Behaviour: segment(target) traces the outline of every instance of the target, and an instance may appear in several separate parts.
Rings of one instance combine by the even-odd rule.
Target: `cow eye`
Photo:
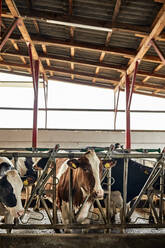
[[[84,168],[85,173],[86,172],[89,172],[89,169],[88,168]]]

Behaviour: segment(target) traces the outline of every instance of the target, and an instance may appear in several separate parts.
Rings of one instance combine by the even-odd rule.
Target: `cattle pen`
[[[6,149],[2,152],[0,152],[0,156],[13,157],[17,168],[17,161],[19,157],[49,158],[42,175],[38,179],[26,204],[25,209],[25,215],[18,220],[15,224],[0,224],[1,233],[0,238],[1,247],[5,247],[7,242],[8,246],[16,247],[20,241],[23,247],[32,247],[35,239],[35,247],[75,247],[79,244],[80,247],[84,247],[84,244],[90,247],[106,246],[115,247],[117,243],[121,247],[136,247],[145,243],[145,247],[153,247],[157,245],[161,246],[164,242],[164,235],[162,231],[165,227],[163,216],[164,197],[163,179],[164,181],[164,153],[157,149],[143,149],[145,150],[134,149],[130,150],[126,149],[118,149],[114,151],[111,147],[92,147],[97,151],[97,155],[102,159],[106,161],[113,160],[121,158],[124,159],[123,178],[123,209],[121,218],[117,223],[111,222],[110,204],[111,192],[111,184],[113,184],[111,177],[111,171],[114,169],[107,166],[103,176],[108,178],[108,182],[106,194],[108,195],[108,199],[106,207],[101,204],[101,201],[95,200],[97,212],[94,212],[90,224],[81,224],[75,223],[73,216],[74,216],[72,205],[72,183],[69,184],[69,210],[71,218],[66,226],[59,221],[58,211],[56,203],[56,187],[58,183],[56,179],[56,158],[79,158],[88,148],[77,149],[75,148],[59,148],[58,144],[54,149],[43,148],[36,151],[29,149]],[[128,210],[126,201],[127,195],[128,161],[131,159],[155,159],[151,174],[130,208]],[[153,219],[140,217],[131,221],[131,218],[135,210],[140,207],[140,203],[144,194],[147,195],[147,207],[152,215]],[[52,189],[47,193],[52,194],[53,202],[49,205],[45,198],[46,192],[45,186],[52,175],[53,181]],[[33,210],[29,211],[32,207],[36,197],[39,197],[41,204],[41,209],[36,214],[36,218]],[[159,188],[155,193],[152,186],[159,177],[160,181]],[[66,228],[73,231],[69,234],[63,232]],[[154,193],[158,196],[157,203],[153,198]],[[44,211],[46,222],[42,221],[43,211]],[[72,182],[72,173],[70,173],[70,182]],[[48,171],[51,162],[53,167]],[[8,230],[8,235],[2,231]],[[137,230],[143,230],[143,233],[139,232]],[[129,231],[134,229],[133,233]],[[151,152],[156,150],[156,153]],[[71,167],[69,172],[72,172]],[[97,244],[94,240],[97,239]],[[103,183],[104,178],[101,179]]]

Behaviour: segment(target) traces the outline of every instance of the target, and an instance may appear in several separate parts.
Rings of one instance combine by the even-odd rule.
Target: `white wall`
[[[125,131],[93,131],[89,130],[81,131],[59,130],[48,129],[50,130],[39,129],[38,134],[38,147],[53,148],[56,144],[60,144],[60,147],[64,147],[66,148],[73,147],[82,148],[88,146],[102,146],[100,147],[108,146],[115,143],[125,144]],[[32,147],[32,129],[0,129],[0,148],[25,148]],[[165,144],[165,131],[132,131],[131,136],[132,148],[164,148]]]

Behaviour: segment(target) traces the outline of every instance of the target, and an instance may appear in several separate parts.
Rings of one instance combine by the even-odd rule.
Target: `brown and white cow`
[[[83,203],[80,213],[76,217],[75,221],[78,223],[89,223],[88,215],[94,198],[102,199],[104,195],[104,192],[101,185],[102,164],[101,161],[96,154],[94,150],[90,150],[77,159],[56,159],[56,176],[58,182],[56,188],[56,194],[57,198],[56,200],[58,208],[61,210],[63,224],[69,224],[69,167],[73,168],[73,185],[72,189],[73,209],[75,214]],[[50,190],[52,186],[52,176],[47,182],[45,189]],[[88,195],[89,197],[85,204],[83,204],[84,200]]]

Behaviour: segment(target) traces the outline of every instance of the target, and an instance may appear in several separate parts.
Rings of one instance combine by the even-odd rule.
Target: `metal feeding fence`
[[[64,229],[100,230],[109,232],[113,228],[122,230],[129,228],[165,228],[163,215],[164,195],[164,178],[165,154],[158,149],[136,149],[132,150],[118,149],[113,150],[113,146],[103,148],[97,147],[92,147],[96,152],[98,157],[103,160],[118,159],[124,159],[123,178],[123,206],[121,219],[120,223],[113,223],[111,220],[110,204],[111,194],[111,187],[114,182],[111,173],[112,168],[105,168],[101,182],[103,183],[105,177],[107,177],[107,189],[106,193],[107,197],[107,204],[103,206],[99,200],[95,198],[94,203],[99,212],[92,214],[96,216],[95,221],[91,221],[91,224],[80,224],[75,222],[75,216],[80,213],[83,206],[89,199],[89,194],[86,198],[84,202],[80,207],[77,213],[74,213],[73,207],[72,184],[72,176],[73,171],[70,167],[69,194],[69,217],[70,215],[69,223],[65,225],[59,222],[58,210],[56,202],[56,187],[58,183],[58,180],[56,176],[56,158],[80,158],[90,147],[82,149],[78,149],[72,148],[68,149],[60,148],[58,144],[54,149],[48,149],[46,148],[34,150],[30,149],[12,149],[4,148],[0,155],[2,157],[13,157],[15,162],[15,166],[17,170],[17,162],[19,157],[45,158],[49,158],[42,173],[33,187],[29,198],[24,208],[24,215],[14,224],[0,224],[0,229],[6,229],[11,231],[13,229],[54,229],[57,233]],[[138,196],[134,201],[131,207],[128,210],[127,203],[127,191],[128,169],[128,163],[130,159],[147,159],[155,159],[155,160],[152,170]],[[25,215],[28,215],[32,202],[37,199],[41,201],[42,207],[45,211],[50,222],[50,224],[30,224],[29,221],[32,217],[28,217],[26,221],[24,219]],[[146,194],[148,203],[148,207],[152,213],[154,221],[149,220],[148,223],[139,223],[131,222],[130,219],[141,200],[144,194]],[[46,192],[45,187],[50,177],[53,177],[52,189]],[[52,201],[51,207],[49,207],[45,197],[46,193],[51,195]],[[159,190],[155,192],[152,186],[160,178]],[[153,196],[156,194],[158,198],[158,206],[154,204]],[[43,215],[41,212],[39,217],[38,221],[42,220]]]

